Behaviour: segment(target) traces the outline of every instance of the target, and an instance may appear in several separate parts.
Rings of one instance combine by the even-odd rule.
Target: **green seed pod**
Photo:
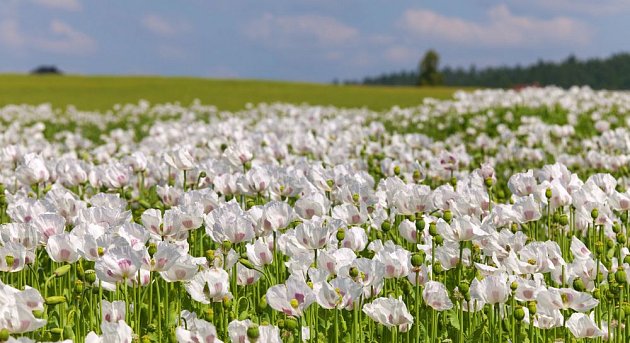
[[[608,249],[609,249],[615,246],[615,241],[614,241],[611,239],[607,239],[606,241],[606,245]]]
[[[336,237],[339,242],[343,241],[345,238],[345,230],[342,228],[338,229],[338,230],[336,234]]]
[[[424,230],[425,226],[425,222],[421,217],[420,219],[416,219],[415,223],[416,229],[417,231],[421,231]]]
[[[359,270],[355,267],[354,266],[350,268],[349,272],[349,276],[354,279],[355,278],[359,276]],[[413,258],[412,260],[412,265],[413,263]]]
[[[628,256],[625,256],[623,262],[626,263],[630,264],[630,255],[626,255]]]
[[[444,272],[444,270],[441,264],[441,262],[436,260],[433,265],[433,272],[437,275],[439,275]]]
[[[463,294],[465,294],[469,293],[470,286],[468,282],[469,281],[463,280],[459,282],[458,287],[459,291]]]
[[[598,218],[599,214],[599,212],[597,208],[593,208],[591,212],[591,218],[594,219]]]
[[[425,258],[425,253],[422,251],[412,255],[411,260],[411,262],[412,266],[416,267],[420,267],[424,262]]]
[[[536,302],[534,301],[529,301],[527,304],[528,312],[529,310],[530,315],[532,315],[536,314],[537,309]]]
[[[562,214],[559,219],[559,223],[564,226],[568,224],[568,216],[566,214]]]
[[[355,203],[359,202],[360,198],[360,195],[356,193],[355,192],[352,196],[352,199],[354,203]]]
[[[615,279],[617,283],[621,285],[625,285],[627,282],[627,276],[625,271],[621,269],[620,269],[615,272]]]
[[[444,241],[443,237],[441,235],[437,235],[433,238],[435,239],[435,243],[438,245],[442,245]]]
[[[510,284],[510,288],[512,291],[516,291],[518,287],[518,283],[515,281],[514,281]]]
[[[4,328],[0,330],[0,342],[4,342],[8,341],[10,337],[10,333],[9,333],[8,329]]]
[[[616,239],[617,243],[621,244],[625,244],[627,240],[626,235],[620,232],[616,235]]]
[[[244,166],[245,170],[250,170],[252,166],[251,162],[249,161],[248,161],[244,163]]]
[[[283,319],[278,319],[277,324],[278,328],[283,329],[286,325],[285,320]]]
[[[518,230],[518,225],[516,223],[512,223],[510,229],[511,227],[511,232],[514,233],[516,233]]]
[[[96,281],[96,276],[95,271],[90,269],[90,270],[85,271],[85,281],[91,285],[92,284]]]
[[[401,171],[400,166],[395,166],[393,170],[395,175],[397,176],[400,175]]]
[[[552,192],[551,188],[547,188],[545,192],[545,196],[548,200],[549,199],[552,197]]]
[[[214,319],[214,312],[212,308],[206,308],[204,312],[204,316],[207,321],[211,321],[211,323]]]
[[[152,258],[157,251],[157,244],[155,243],[150,243],[148,248],[148,252],[151,258]]]
[[[45,313],[44,311],[40,310],[33,310],[32,313],[34,317],[39,319],[43,318],[43,317]]]
[[[329,188],[332,188],[334,185],[334,181],[333,179],[330,179],[326,180],[326,183]]]
[[[412,176],[413,180],[417,182],[421,179],[421,174],[419,170],[414,170]]]
[[[450,180],[450,184],[454,187],[456,187],[457,183],[457,179],[454,175]]]
[[[448,209],[444,211],[443,217],[446,222],[450,223],[452,219],[452,212]]]
[[[384,221],[381,225],[381,230],[384,232],[388,232],[391,228],[391,223],[387,221]]]
[[[521,305],[515,308],[514,313],[514,318],[519,321],[521,321],[523,320],[525,316],[525,312]]]
[[[60,277],[64,275],[70,271],[71,269],[71,265],[69,264],[67,264],[57,268],[53,273],[55,276],[56,277]]]
[[[78,279],[76,280],[75,281],[75,291],[77,294],[81,294],[82,293],[84,289],[84,285],[82,281]]]
[[[554,212],[553,216],[552,219],[553,217],[553,222],[558,223],[560,219],[560,214],[558,212]]]
[[[297,320],[291,317],[289,317],[288,319],[287,317],[285,324],[286,328],[290,331],[297,329],[298,325],[298,324]]]
[[[624,312],[623,308],[618,308],[613,310],[613,318],[616,320],[620,321],[624,319],[625,317],[625,310]]]
[[[431,222],[429,225],[429,232],[431,236],[436,236],[438,234],[436,224],[435,222]]]
[[[227,241],[223,241],[222,246],[222,248],[223,252],[227,254],[231,249],[232,247],[232,242],[225,240]]]
[[[622,211],[620,218],[622,222],[626,222],[628,218],[628,211],[624,211],[623,213]]]
[[[259,338],[260,335],[258,326],[257,325],[253,325],[247,328],[247,337],[252,341],[254,341]]]
[[[50,306],[52,306],[66,302],[66,297],[62,295],[58,296],[50,296],[45,299],[45,303]]]
[[[585,290],[585,286],[583,280],[580,278],[575,278],[573,282],[573,287],[576,291],[580,292],[584,292]]]
[[[612,227],[613,232],[616,234],[618,234],[621,230],[621,224],[620,226],[619,222],[615,222]]]
[[[492,187],[493,183],[493,179],[490,177],[488,177],[484,179],[484,182],[485,186],[489,188]]]

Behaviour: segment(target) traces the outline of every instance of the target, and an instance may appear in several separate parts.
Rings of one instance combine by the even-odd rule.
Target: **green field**
[[[224,80],[181,77],[127,76],[48,76],[10,75],[0,75],[0,106],[11,104],[38,104],[48,102],[57,107],[73,105],[82,110],[107,110],[117,103],[134,103],[141,99],[146,99],[153,103],[176,102],[187,104],[197,97],[205,104],[213,104],[222,110],[237,110],[243,108],[246,103],[275,102],[306,103],[314,105],[332,105],[340,107],[365,107],[375,110],[384,110],[396,105],[403,107],[417,105],[426,97],[445,99],[450,97],[458,89],[447,87],[416,88],[410,87],[339,86],[322,84],[248,80]]]

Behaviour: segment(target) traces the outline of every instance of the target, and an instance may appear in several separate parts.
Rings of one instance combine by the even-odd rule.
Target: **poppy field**
[[[479,90],[457,93],[450,99],[425,98],[415,106],[395,106],[385,110],[276,103],[249,105],[242,110],[224,111],[204,102],[152,104],[144,100],[99,111],[60,110],[48,105],[6,105],[0,108],[0,342],[314,342],[532,342],[630,342],[630,253],[628,247],[630,190],[630,93],[546,87],[519,90]]]

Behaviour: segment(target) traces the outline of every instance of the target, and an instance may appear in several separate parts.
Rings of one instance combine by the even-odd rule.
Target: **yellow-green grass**
[[[457,88],[445,87],[383,87],[361,86],[342,86],[308,83],[251,80],[226,80],[185,77],[125,76],[79,76],[75,75],[53,76],[41,76],[6,74],[0,76],[0,106],[11,104],[31,104],[50,103],[55,107],[64,108],[68,105],[73,105],[82,110],[106,110],[118,103],[135,103],[142,98],[154,103],[177,102],[187,105],[197,98],[205,104],[212,104],[223,110],[240,110],[248,103],[274,102],[305,103],[316,105],[332,105],[342,107],[365,107],[375,110],[384,110],[396,105],[403,107],[419,105],[425,97],[444,99],[452,97]]]

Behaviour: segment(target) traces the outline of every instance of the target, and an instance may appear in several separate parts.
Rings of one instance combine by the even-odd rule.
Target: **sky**
[[[606,57],[614,53],[630,51],[630,41],[626,38],[630,28],[630,0],[510,0],[504,1],[474,0],[422,1],[391,0],[55,0],[0,0],[0,72],[26,72],[41,64],[52,64],[71,74],[125,74],[178,75],[220,78],[270,79],[317,82],[362,78],[386,72],[415,69],[424,52],[432,47],[441,55],[440,66],[467,67],[474,63],[477,67],[534,63],[539,59],[561,61],[572,53],[579,58]]]

